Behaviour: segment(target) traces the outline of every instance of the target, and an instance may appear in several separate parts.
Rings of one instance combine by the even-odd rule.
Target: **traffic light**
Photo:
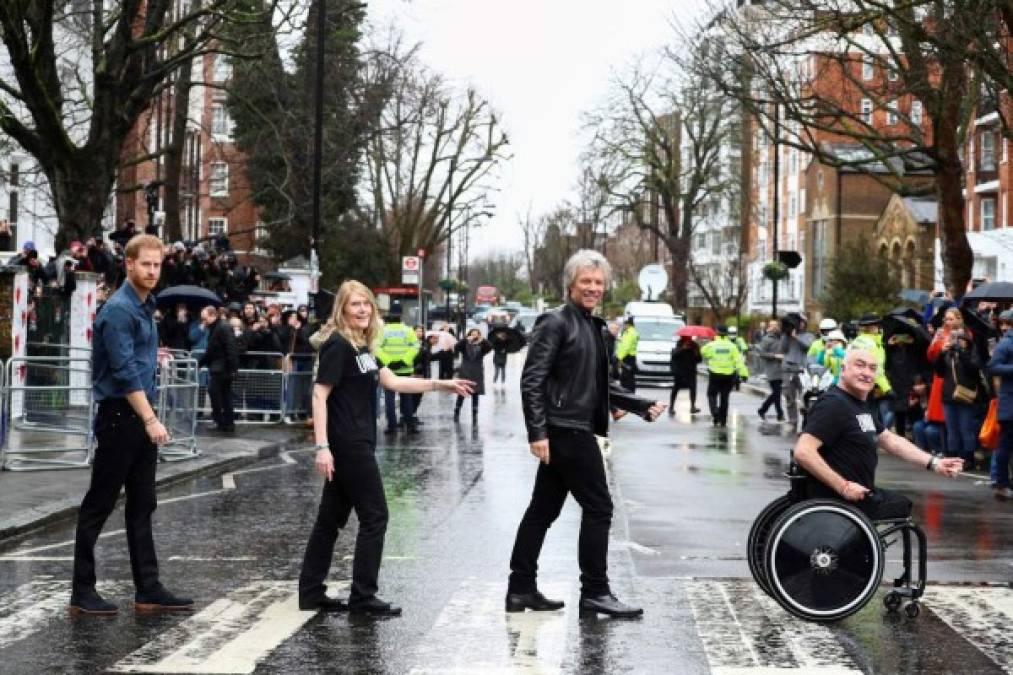
[[[782,263],[791,270],[799,266],[802,260],[801,256],[797,251],[791,250],[780,250],[778,253],[778,261]]]

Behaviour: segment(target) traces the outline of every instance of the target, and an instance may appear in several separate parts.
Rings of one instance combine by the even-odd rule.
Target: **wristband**
[[[329,443],[324,442],[326,443],[319,443],[314,446],[314,450],[329,450],[330,448]]]
[[[939,459],[935,456],[932,456],[926,466],[926,471],[933,471]]]
[[[158,421],[158,420],[157,416],[153,415],[143,422],[145,427],[146,427]]]

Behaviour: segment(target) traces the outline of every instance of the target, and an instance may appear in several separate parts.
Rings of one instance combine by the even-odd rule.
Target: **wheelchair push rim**
[[[770,586],[764,562],[764,556],[765,546],[775,521],[783,512],[793,504],[793,500],[788,496],[782,496],[769,503],[760,513],[754,521],[749,532],[747,543],[747,559],[750,571],[754,580],[767,595],[771,594]]]
[[[827,500],[810,500],[792,507],[780,516],[774,525],[764,552],[764,562],[772,596],[788,611],[807,620],[820,621],[834,621],[842,619],[860,610],[876,592],[882,579],[884,568],[884,554],[882,542],[874,525],[863,513],[844,503]]]

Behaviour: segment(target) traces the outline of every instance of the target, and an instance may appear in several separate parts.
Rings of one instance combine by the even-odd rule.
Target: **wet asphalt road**
[[[744,555],[746,534],[757,511],[787,488],[781,476],[790,442],[786,429],[758,423],[755,397],[736,393],[728,431],[713,430],[705,413],[691,418],[684,398],[674,412],[652,425],[631,418],[614,425],[610,472],[616,509],[610,555],[612,586],[620,598],[646,607],[643,620],[623,621],[579,617],[576,548],[579,511],[571,500],[548,536],[541,560],[540,583],[545,594],[568,601],[564,612],[507,616],[501,609],[514,532],[530,493],[536,464],[527,451],[516,382],[520,361],[510,363],[511,381],[505,390],[489,389],[476,425],[468,414],[455,426],[449,396],[427,394],[422,406],[423,434],[382,439],[379,455],[391,508],[380,594],[404,606],[402,618],[375,621],[339,615],[315,615],[294,610],[294,590],[303,548],[315,513],[321,481],[312,470],[308,444],[292,444],[283,455],[228,476],[195,480],[161,493],[155,535],[166,585],[196,597],[198,613],[192,616],[135,615],[120,511],[113,515],[98,548],[100,590],[123,607],[115,619],[67,618],[73,524],[59,525],[0,547],[0,673],[72,672],[455,673],[635,673],[902,672],[1000,673],[1013,668],[1009,626],[1013,625],[1013,507],[994,502],[986,488],[969,478],[945,482],[917,468],[882,460],[879,483],[908,494],[930,538],[930,588],[918,619],[886,615],[878,596],[858,614],[829,628],[794,620],[761,594],[750,579]],[[339,538],[332,575],[338,594],[349,576],[355,519]]]

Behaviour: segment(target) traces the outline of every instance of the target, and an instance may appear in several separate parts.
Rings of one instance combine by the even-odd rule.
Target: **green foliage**
[[[280,260],[300,254],[308,256],[312,231],[314,119],[315,108],[316,20],[317,3],[312,3],[305,39],[294,51],[295,72],[285,72],[274,36],[261,30],[239,39],[260,39],[263,58],[236,62],[228,102],[237,146],[246,154],[248,179],[268,235],[259,243]],[[324,0],[327,4],[327,26],[325,62],[323,157],[320,246],[322,272],[326,280],[354,277],[365,281],[375,277],[377,243],[370,225],[348,217],[356,203],[355,189],[359,175],[359,163],[367,122],[356,104],[361,64],[358,47],[365,10],[352,0]]]
[[[624,305],[629,302],[639,300],[641,296],[641,291],[638,283],[634,280],[622,280],[613,291],[612,296],[612,302],[620,305]]]
[[[868,241],[863,237],[852,243],[844,245],[832,262],[827,292],[821,299],[826,314],[841,322],[859,318],[866,313],[884,313],[897,304],[896,298],[901,286],[888,260],[879,255],[870,255],[871,247]]]
[[[387,277],[388,250],[378,231],[369,224],[361,221],[350,214],[340,220],[337,226],[325,229],[321,240],[320,251],[322,272],[321,287],[327,289],[335,289],[346,279],[355,279],[371,287],[383,285]]]

